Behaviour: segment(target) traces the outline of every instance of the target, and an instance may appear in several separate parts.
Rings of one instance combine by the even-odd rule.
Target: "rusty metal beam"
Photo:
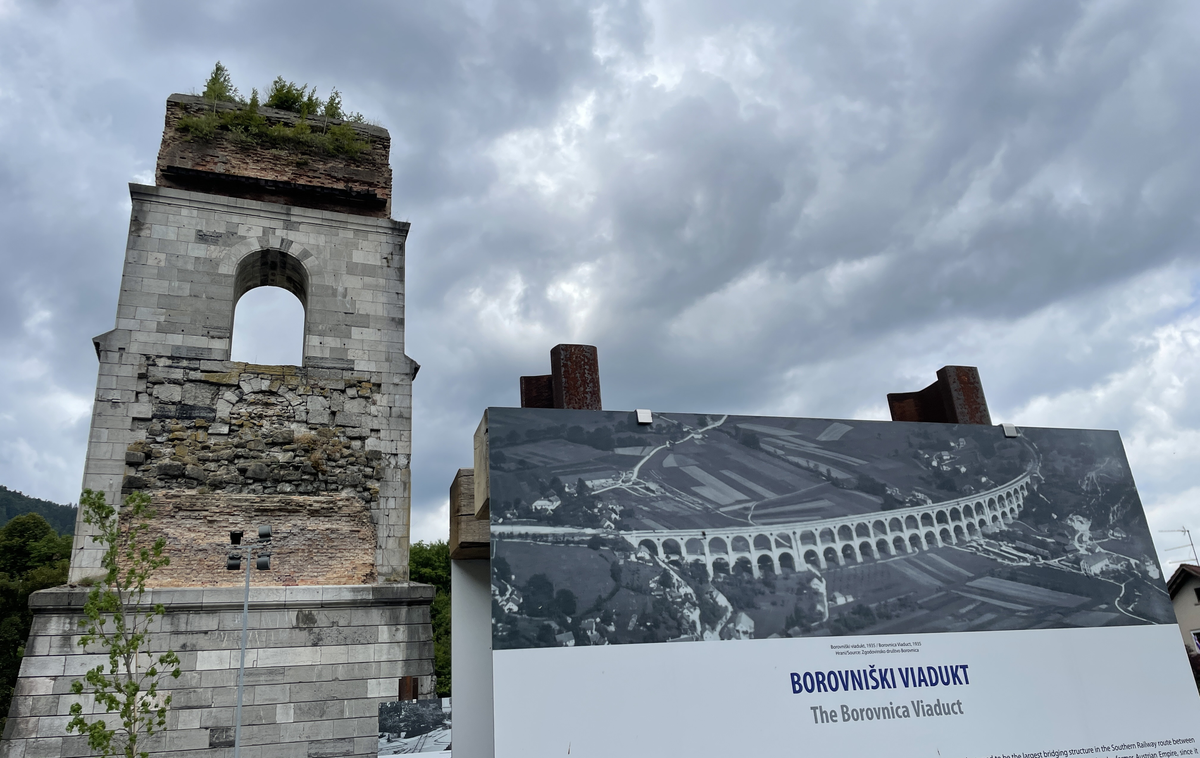
[[[992,425],[990,415],[977,368],[968,366],[945,366],[937,371],[937,381],[920,391],[905,393],[888,393],[887,398],[893,421],[904,421]]]
[[[560,344],[551,349],[551,375],[520,376],[521,408],[540,408],[602,410],[601,402],[597,348],[589,345]]]
[[[539,375],[537,376],[520,376],[520,396],[522,408],[554,408],[553,375]]]
[[[554,403],[554,408],[567,409],[602,410],[597,350],[594,346],[582,345],[558,344],[551,351],[551,362]]]

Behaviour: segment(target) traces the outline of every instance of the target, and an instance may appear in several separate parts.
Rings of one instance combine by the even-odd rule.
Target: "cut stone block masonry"
[[[168,608],[154,647],[180,652],[184,674],[174,683],[167,732],[152,746],[157,754],[232,754],[232,695],[238,663],[242,574],[224,570],[229,531],[273,525],[272,571],[252,573],[245,756],[375,755],[377,704],[398,698],[401,677],[423,697],[434,693],[429,605],[433,588],[408,583],[411,385],[419,366],[404,353],[404,256],[409,224],[390,220],[389,133],[377,126],[351,125],[371,147],[355,158],[282,150],[221,134],[205,143],[177,129],[183,114],[233,107],[175,94],[169,98],[155,186],[130,185],[132,211],[115,327],[93,340],[100,366],[83,483],[116,502],[135,489],[149,493],[158,512],[152,531],[166,538],[171,565],[153,576],[154,599]],[[70,686],[101,650],[79,650],[75,633],[85,590],[66,587],[34,595],[35,620],[0,756],[69,756],[86,754],[83,739],[65,733]],[[234,309],[241,295],[259,286],[280,286],[297,296],[305,310],[303,366],[260,366],[230,361]],[[78,522],[69,576],[72,583],[102,573],[91,527]],[[270,123],[295,124],[297,115],[262,109]]]

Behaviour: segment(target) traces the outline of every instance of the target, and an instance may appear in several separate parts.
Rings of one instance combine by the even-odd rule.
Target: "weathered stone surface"
[[[184,476],[185,466],[183,463],[176,461],[165,461],[155,465],[155,471],[156,475],[162,478],[171,478],[180,477]]]
[[[168,98],[164,132],[156,169],[156,183],[161,186],[215,193],[270,202],[386,218],[390,211],[392,175],[389,163],[390,136],[385,128],[362,124],[348,124],[370,146],[355,158],[331,155],[312,150],[282,149],[278,146],[255,144],[247,139],[235,142],[228,133],[219,132],[212,141],[198,140],[178,128],[180,118],[214,110],[220,113],[234,108],[233,104],[207,102],[196,96],[176,94]],[[233,232],[197,231],[189,241],[215,245],[230,245],[237,239]],[[293,125],[301,119],[297,114],[263,107],[258,112],[271,124]],[[311,128],[318,131],[343,122],[315,117],[308,120]]]
[[[361,427],[382,395],[379,378],[338,370],[335,377],[314,376],[314,370],[295,367],[263,367],[246,364],[210,362],[210,366],[230,367],[229,371],[193,374],[181,359],[161,358],[146,367],[147,385],[161,396],[179,396],[179,404],[159,403],[158,418],[146,424],[145,438],[129,445],[125,458],[141,488],[159,491],[195,489],[201,483],[205,493],[266,494],[353,493],[365,502],[377,501],[385,473],[379,464],[387,461],[380,449],[367,449],[367,440],[379,441],[378,432]],[[357,410],[355,414],[339,412],[334,420],[327,409],[333,404]],[[187,401],[205,400],[209,406],[187,405]],[[180,389],[179,393],[167,393],[169,386]],[[181,416],[178,409],[187,406],[188,412]]]
[[[155,399],[167,403],[177,403],[181,401],[182,397],[182,387],[177,384],[169,384],[161,383],[155,385],[152,394]]]

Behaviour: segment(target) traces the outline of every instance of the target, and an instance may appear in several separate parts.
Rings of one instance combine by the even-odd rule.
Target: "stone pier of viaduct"
[[[390,135],[382,127],[313,119],[296,132],[305,116],[263,107],[253,114],[281,134],[313,134],[326,127],[348,129],[361,149],[353,156],[304,141],[287,148],[218,126],[204,139],[183,128],[193,119],[227,116],[241,106],[176,94],[168,99],[154,186],[130,185],[131,215],[114,328],[94,339],[99,370],[83,484],[117,504],[130,490],[147,493],[158,513],[145,540],[162,537],[170,563],[146,582],[166,613],[153,625],[148,651],[179,653],[180,676],[161,685],[171,697],[164,728],[144,745],[153,756],[226,756],[234,742],[245,577],[225,568],[231,531],[253,534],[262,523],[273,527],[271,569],[250,575],[241,738],[245,756],[374,756],[378,750],[378,708],[403,693],[433,696],[432,588],[408,580],[412,381],[419,366],[404,353],[405,247],[410,224],[391,219]],[[40,591],[30,598],[33,622],[0,746],[0,758],[70,758],[89,754],[86,736],[65,731],[76,703],[90,716],[104,713],[87,691],[76,696],[72,683],[107,658],[97,645],[81,648],[78,624],[87,590],[79,586]],[[235,312],[243,295],[264,285],[292,293],[303,310],[299,365],[265,366],[231,361]],[[104,574],[103,549],[79,514],[69,576],[74,583]]]
[[[688,530],[645,530],[622,532],[622,536],[636,547],[644,547],[654,555],[705,564],[710,574],[740,567],[758,577],[765,571],[795,570],[798,560],[821,569],[944,546],[960,544],[980,538],[984,533],[1001,529],[1017,518],[1030,489],[1031,471],[989,491],[932,504],[810,521],[757,526],[752,525]]]

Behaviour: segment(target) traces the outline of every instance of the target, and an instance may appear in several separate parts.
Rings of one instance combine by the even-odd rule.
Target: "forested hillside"
[[[33,617],[28,608],[28,597],[32,592],[66,583],[72,537],[58,534],[39,513],[24,513],[8,520],[0,530],[0,717],[6,717]],[[3,494],[23,496],[5,490]]]
[[[43,517],[48,524],[59,534],[73,534],[77,512],[75,507],[57,504],[52,502],[27,496],[20,492],[11,490],[0,484],[0,527],[17,516],[28,513],[35,513]]]

